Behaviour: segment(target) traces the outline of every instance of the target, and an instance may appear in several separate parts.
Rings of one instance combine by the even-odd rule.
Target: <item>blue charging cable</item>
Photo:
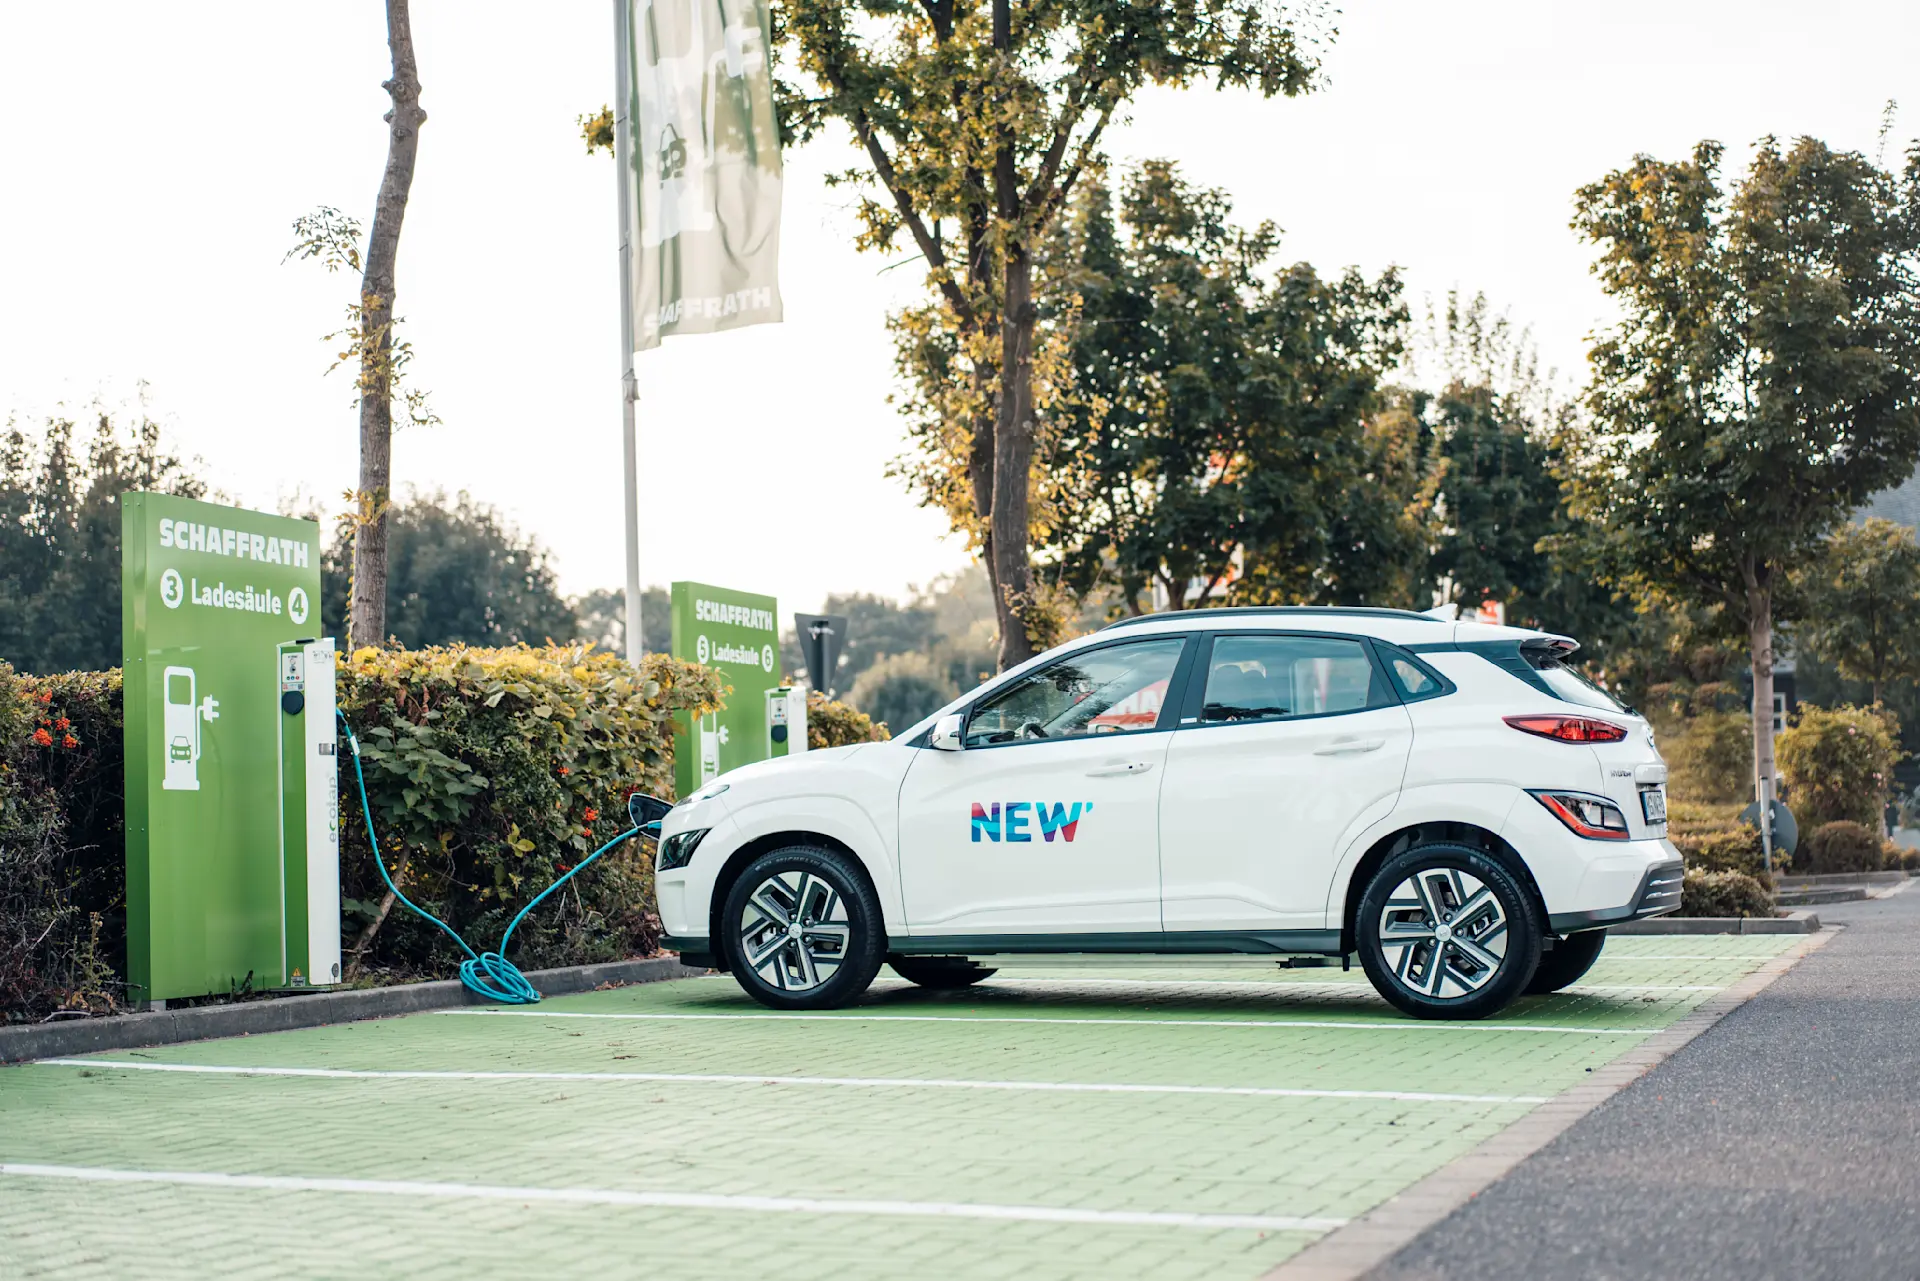
[[[520,969],[504,957],[512,932],[535,907],[600,857],[626,840],[647,833],[658,835],[659,821],[629,828],[599,848],[559,878],[524,907],[505,928],[498,951],[477,953],[456,930],[404,896],[387,871],[373,824],[356,737],[343,712],[336,713],[351,750],[362,809],[377,868],[389,891],[407,908],[445,932],[469,957],[461,963],[459,975],[465,987],[484,997],[507,1004],[533,1004],[543,999]]]

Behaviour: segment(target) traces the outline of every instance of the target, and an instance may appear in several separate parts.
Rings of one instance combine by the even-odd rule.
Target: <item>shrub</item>
[[[869,716],[844,703],[829,699],[816,691],[809,691],[807,698],[808,744],[810,749],[821,749],[875,741],[887,741],[891,736],[884,725],[876,725]]]
[[[1778,761],[1790,789],[1787,798],[1802,826],[1812,827],[1847,819],[1877,832],[1881,825],[1895,766],[1902,755],[1897,746],[1898,725],[1892,713],[1880,707],[1865,709],[1848,706],[1830,709],[1804,704],[1794,722],[1778,739]]]
[[[1743,803],[1752,798],[1753,742],[1749,720],[1744,713],[1709,711],[1673,723],[1659,735],[1659,748],[1670,769],[1669,792],[1675,800],[1711,804]]]
[[[671,797],[672,713],[716,709],[722,698],[717,672],[678,660],[651,654],[639,679],[620,658],[584,645],[482,649],[457,646],[412,651],[368,648],[353,653],[340,668],[339,702],[359,738],[375,822],[390,870],[407,895],[482,947],[494,945],[519,906],[626,826],[625,799],[634,789]],[[523,968],[614,959],[651,951],[657,938],[649,858],[631,842],[604,857],[515,932],[513,958]],[[350,974],[370,969],[397,977],[443,972],[461,956],[439,930],[393,905],[372,864],[349,758],[343,761],[342,880]]]
[[[1689,867],[1684,875],[1682,905],[1678,915],[1690,917],[1720,917],[1773,916],[1774,897],[1758,879],[1738,871],[1712,871]]]
[[[561,873],[625,827],[625,797],[635,789],[671,797],[671,715],[717,707],[721,694],[717,672],[661,656],[649,656],[641,679],[615,656],[576,646],[504,649],[361,650],[341,665],[338,697],[360,740],[371,806],[390,866],[409,895],[483,948],[494,946],[511,915]],[[124,992],[125,954],[121,683],[118,671],[21,678],[0,663],[0,1019],[36,1018],[58,1008],[115,1009]],[[644,955],[657,940],[649,856],[631,843],[609,853],[516,931],[513,958],[526,968]],[[343,928],[361,974],[391,981],[445,975],[460,955],[439,931],[389,903],[371,858],[350,756],[341,762]]]
[[[1876,832],[1857,822],[1841,820],[1823,824],[1812,831],[1805,840],[1803,866],[1807,873],[1818,875],[1879,871],[1887,860],[1883,844]]]
[[[1712,805],[1679,801],[1670,803],[1668,837],[1685,858],[1688,866],[1713,871],[1736,870],[1761,879],[1766,875],[1766,861],[1757,827],[1740,819],[1741,804]],[[1785,872],[1794,863],[1784,850],[1774,849],[1774,872]]]
[[[125,939],[121,686],[118,672],[28,677],[0,662],[0,1021],[41,1016],[60,1009],[108,1012],[124,997]]]

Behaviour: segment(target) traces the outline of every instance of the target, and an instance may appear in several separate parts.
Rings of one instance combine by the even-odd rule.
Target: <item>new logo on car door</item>
[[[1093,803],[997,802],[986,805],[975,802],[971,804],[970,841],[978,844],[983,838],[992,842],[1024,843],[1032,841],[1036,829],[1044,842],[1053,842],[1057,837],[1071,844],[1076,837],[1078,823],[1093,810]]]

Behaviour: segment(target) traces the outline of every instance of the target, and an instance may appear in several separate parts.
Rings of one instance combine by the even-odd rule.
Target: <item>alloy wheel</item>
[[[1396,886],[1379,917],[1379,944],[1396,980],[1409,990],[1429,998],[1445,999],[1471,995],[1491,981],[1507,957],[1508,919],[1496,893],[1472,873],[1445,866],[1420,869]]]
[[[846,902],[838,889],[821,876],[806,870],[781,871],[764,879],[745,900],[739,923],[739,956],[767,984],[782,991],[802,992],[817,988],[832,978],[847,956],[851,931]]]

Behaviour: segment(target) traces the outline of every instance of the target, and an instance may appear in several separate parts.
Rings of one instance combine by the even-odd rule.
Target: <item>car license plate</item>
[[[1664,824],[1667,820],[1666,794],[1662,788],[1641,791],[1640,796],[1644,817],[1649,824]]]

